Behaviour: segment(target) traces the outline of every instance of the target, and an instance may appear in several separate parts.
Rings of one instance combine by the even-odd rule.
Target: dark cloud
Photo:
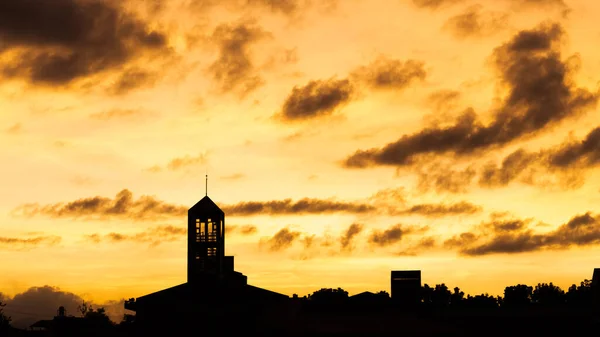
[[[207,155],[202,153],[198,154],[200,155],[195,156],[185,155],[185,156],[172,159],[169,163],[166,164],[164,168],[160,166],[156,165],[146,169],[146,171],[157,173],[163,171],[163,169],[166,169],[170,171],[176,171],[193,166],[199,165],[207,163]]]
[[[266,241],[271,251],[280,251],[290,247],[296,239],[298,239],[301,235],[301,233],[296,231],[292,231],[288,228],[284,228],[276,232],[274,236],[270,238]]]
[[[383,247],[388,246],[397,242],[401,241],[404,236],[417,232],[421,232],[427,230],[425,227],[421,228],[418,228],[410,226],[404,226],[400,224],[397,224],[383,231],[378,230],[374,230],[369,238],[369,243],[376,246]]]
[[[413,4],[421,8],[426,8],[434,10],[442,7],[445,6],[457,4],[462,2],[465,0],[412,0]]]
[[[55,316],[59,307],[62,306],[66,309],[67,315],[81,316],[77,308],[85,300],[81,297],[73,293],[60,290],[59,288],[46,285],[41,287],[32,287],[22,293],[17,294],[12,298],[7,299],[7,304],[4,308],[5,313],[12,317],[12,325],[18,328],[27,328],[36,321],[46,319],[51,319]],[[85,302],[91,304],[94,309],[103,307],[110,318],[115,322],[120,322],[124,316],[123,300],[119,301],[108,301],[104,303],[98,304],[88,301]]]
[[[362,224],[356,224],[356,223],[350,225],[340,238],[340,243],[343,250],[352,250],[352,244],[353,240],[357,235],[361,233],[364,227]]]
[[[420,204],[412,206],[402,211],[398,212],[398,214],[405,214],[420,215],[428,217],[441,217],[451,215],[474,214],[482,211],[481,207],[465,201],[455,203],[449,204],[440,203],[442,204]]]
[[[477,233],[467,232],[445,241],[445,245],[450,248],[458,248],[460,253],[464,255],[475,256],[500,253],[518,253],[542,250],[560,250],[575,246],[586,246],[600,244],[600,217],[589,212],[575,216],[566,223],[551,231],[544,233],[535,233],[528,225],[532,219],[495,221],[491,223],[480,225]]]
[[[508,15],[502,13],[482,11],[483,7],[484,6],[478,5],[467,7],[464,12],[448,19],[445,23],[443,27],[457,37],[462,38],[477,36],[486,36],[494,33],[506,27],[507,25]]]
[[[348,79],[339,80],[333,79],[327,80],[314,80],[301,87],[296,86],[285,100],[281,112],[275,116],[284,121],[302,121],[332,114],[336,109],[347,103],[351,100],[354,89],[352,85]]]
[[[56,245],[61,242],[62,238],[58,236],[52,236],[36,235],[38,236],[20,237],[6,237],[0,236],[0,249],[17,249],[19,250],[24,249],[28,249],[43,245],[50,246]]]
[[[403,89],[407,87],[414,81],[423,81],[427,74],[424,68],[424,62],[413,60],[404,61],[394,60],[381,57],[368,66],[364,66],[359,68],[353,72],[352,76],[355,80],[364,82],[370,87],[376,89]]]
[[[240,216],[246,216],[264,214],[318,214],[342,212],[343,213],[358,213],[358,214],[371,212],[377,210],[374,206],[365,203],[349,202],[321,199],[304,198],[296,201],[291,199],[264,201],[255,201],[236,203],[238,204],[224,205],[222,208],[225,213],[229,215]]]
[[[212,37],[213,42],[219,46],[219,57],[210,65],[209,70],[214,80],[218,83],[219,89],[222,93],[232,92],[236,92],[243,96],[258,88],[264,81],[255,71],[250,52],[250,46],[254,43],[270,35],[253,22],[241,22],[234,24],[222,24],[215,28]]]
[[[573,141],[567,142],[558,147],[545,152],[549,153],[548,156],[548,164],[552,167],[558,168],[581,167],[592,167],[600,164],[600,127],[597,127],[592,130],[580,141]]]
[[[112,1],[57,0],[49,1],[25,0],[5,0],[0,3],[0,39],[3,43],[0,53],[12,52],[16,56],[0,65],[0,69],[3,77],[17,77],[24,78],[36,84],[60,85],[111,69],[119,69],[146,50],[164,52],[167,42],[164,34],[150,29],[145,23],[131,14],[125,12]]]
[[[414,164],[416,157],[427,154],[439,155],[449,153],[459,156],[472,155],[485,149],[501,147],[523,137],[530,137],[543,130],[547,130],[570,117],[578,116],[582,110],[595,106],[597,99],[597,94],[575,86],[571,81],[572,70],[562,59],[558,48],[564,31],[559,24],[544,24],[532,30],[518,32],[510,41],[495,49],[494,54],[495,65],[500,74],[500,83],[502,88],[506,88],[508,93],[501,105],[493,114],[492,121],[485,126],[479,119],[472,108],[466,109],[453,125],[445,127],[429,127],[413,134],[403,136],[398,140],[383,147],[357,151],[345,160],[345,167],[362,168],[375,165],[387,165],[402,166]]]
[[[119,217],[129,219],[141,220],[156,219],[164,217],[179,217],[187,214],[188,207],[170,204],[160,200],[153,196],[144,195],[135,200],[131,191],[124,189],[118,193],[114,199],[99,196],[79,199],[71,202],[65,202],[47,205],[33,204],[27,204],[17,207],[13,212],[14,215],[34,216],[40,215],[58,218],[65,218],[72,217],[76,218],[83,217],[102,219],[113,217]]]

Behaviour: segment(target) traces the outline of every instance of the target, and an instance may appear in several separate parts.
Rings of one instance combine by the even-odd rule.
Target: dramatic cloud
[[[343,234],[340,239],[340,243],[343,250],[352,250],[352,244],[353,240],[357,235],[361,233],[364,227],[362,224],[351,224],[348,228]]]
[[[494,62],[500,74],[501,88],[506,89],[508,93],[497,110],[493,114],[492,121],[486,125],[479,121],[473,109],[469,108],[451,125],[446,127],[429,127],[410,135],[404,135],[400,139],[381,148],[358,151],[346,159],[345,167],[362,168],[375,165],[386,165],[403,166],[413,164],[418,156],[428,154],[440,154],[452,153],[458,156],[471,155],[483,149],[500,147],[524,137],[531,137],[542,130],[546,130],[568,118],[576,116],[583,110],[595,106],[598,96],[585,89],[575,87],[571,80],[572,69],[562,60],[558,49],[563,32],[562,28],[557,24],[545,24],[534,29],[519,32],[507,43],[494,50]]]
[[[290,247],[296,239],[300,237],[302,233],[296,231],[292,231],[288,228],[283,228],[277,232],[274,236],[270,238],[266,241],[271,251],[280,251]]]
[[[152,196],[142,196],[135,200],[131,191],[124,189],[118,193],[114,199],[99,196],[79,199],[71,202],[46,205],[32,204],[27,204],[20,206],[12,212],[16,215],[33,216],[40,215],[54,217],[54,218],[81,217],[97,218],[102,219],[110,217],[118,217],[139,220],[155,219],[172,216],[179,217],[187,214],[188,207],[169,204]]]
[[[508,15],[500,13],[483,11],[483,6],[479,5],[475,5],[470,7],[469,7],[462,13],[448,19],[444,25],[444,29],[449,31],[458,38],[464,38],[474,36],[486,36],[494,33],[507,26]]]
[[[14,237],[4,237],[0,236],[0,249],[28,249],[43,245],[52,246],[61,243],[61,237],[57,236],[37,236],[16,238]]]
[[[566,249],[572,246],[586,246],[600,244],[600,217],[589,212],[584,214],[575,216],[566,223],[551,231],[544,233],[537,233],[528,226],[532,220],[511,220],[495,221],[477,226],[476,232],[466,232],[445,241],[446,248],[458,248],[460,253],[464,255],[474,256],[501,253],[518,253],[542,250],[551,250]]]
[[[285,121],[300,121],[324,116],[332,114],[335,110],[350,101],[354,88],[348,79],[341,80],[331,79],[327,80],[311,81],[303,87],[294,87],[290,95],[286,98],[281,113],[274,116]]]
[[[398,214],[409,214],[420,215],[428,217],[441,217],[451,215],[474,214],[479,212],[483,209],[481,207],[465,201],[455,203],[451,204],[420,204],[412,206],[405,210],[399,211]]]
[[[209,72],[217,83],[221,92],[237,92],[243,96],[259,87],[263,84],[263,80],[255,71],[252,61],[249,49],[250,45],[270,35],[259,27],[253,22],[241,22],[233,25],[227,24],[223,24],[218,26],[213,33],[212,39],[219,47],[219,56],[209,68]]]
[[[245,202],[229,205],[225,205],[221,207],[226,214],[237,216],[246,216],[264,214],[316,214],[335,213],[339,212],[346,213],[367,213],[377,210],[374,206],[365,203],[337,201],[335,200],[303,198],[297,201],[290,199],[266,201],[255,201]]]
[[[4,311],[8,315],[12,317],[12,325],[18,328],[27,328],[36,321],[46,319],[52,319],[56,314],[59,307],[63,306],[66,310],[67,315],[79,316],[81,315],[77,308],[84,302],[83,298],[73,293],[62,291],[59,288],[46,285],[42,287],[34,287],[30,288],[24,292],[16,295],[12,298],[7,299],[7,304]],[[110,318],[115,322],[120,322],[124,314],[123,301],[110,301],[100,304],[96,304],[86,300],[86,303],[90,303],[94,309],[103,307]]]
[[[16,77],[24,78],[34,83],[54,85],[67,84],[73,80],[92,75],[111,69],[118,69],[146,50],[165,50],[166,38],[162,33],[149,29],[146,24],[130,14],[123,12],[120,8],[111,6],[115,2],[103,1],[63,0],[44,1],[28,0],[5,0],[0,3],[0,56],[9,53],[12,57],[4,57],[0,67],[0,72],[5,78]]]
[[[165,168],[170,171],[176,171],[192,166],[204,164],[207,162],[207,155],[203,153],[198,154],[200,155],[195,156],[185,155],[185,156],[172,159],[169,163],[166,164]],[[164,169],[156,164],[155,166],[145,169],[150,172],[160,172]]]
[[[378,230],[374,230],[369,238],[369,243],[376,246],[383,247],[388,246],[397,242],[401,241],[404,236],[418,232],[422,232],[427,230],[426,226],[422,228],[418,228],[411,226],[404,226],[400,224],[397,224],[383,231]]]
[[[403,89],[409,86],[413,81],[424,80],[426,77],[426,72],[424,68],[424,63],[419,61],[411,60],[403,62],[399,60],[393,60],[381,57],[368,66],[358,68],[351,76],[358,81],[364,81],[370,87],[376,89]]]

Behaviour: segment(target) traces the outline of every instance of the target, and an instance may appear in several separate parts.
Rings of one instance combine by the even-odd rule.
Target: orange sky
[[[423,283],[458,286],[467,293],[501,294],[505,286],[521,283],[553,282],[564,288],[591,277],[600,240],[599,192],[600,118],[597,112],[600,27],[596,24],[600,3],[590,0],[506,0],[473,2],[468,0],[228,1],[173,0],[100,2],[65,0],[42,2],[13,0],[0,5],[0,261],[0,292],[10,297],[36,286],[50,285],[98,302],[139,296],[185,282],[185,211],[204,195],[204,174],[209,173],[209,195],[226,212],[227,254],[236,256],[236,269],[247,275],[251,284],[287,294],[304,295],[323,287],[341,287],[351,292],[389,290],[389,270],[422,269]]]

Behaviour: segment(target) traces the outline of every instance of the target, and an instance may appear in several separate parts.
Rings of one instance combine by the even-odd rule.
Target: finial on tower
[[[207,186],[208,180],[208,176],[206,173],[205,188],[205,196],[207,196]]]

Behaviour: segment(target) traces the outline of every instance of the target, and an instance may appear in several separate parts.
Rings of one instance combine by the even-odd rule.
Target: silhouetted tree
[[[450,297],[450,304],[455,307],[457,307],[461,305],[463,301],[464,297],[465,294],[457,287],[455,287],[453,292]]]
[[[465,298],[463,302],[465,307],[472,308],[480,309],[489,308],[498,308],[500,304],[501,297],[495,297],[486,293],[474,296],[469,295]]]
[[[376,295],[387,298],[390,298],[390,296],[388,292],[386,291],[380,291],[376,293]]]
[[[574,284],[570,287],[565,295],[567,304],[570,306],[580,306],[587,307],[592,304],[592,293],[591,280],[586,279],[581,282],[579,286]]]
[[[544,283],[537,284],[535,288],[532,293],[532,302],[539,305],[548,306],[554,306],[559,305],[565,303],[565,293],[559,286],[555,286],[552,282],[548,284]]]
[[[518,284],[518,285],[506,287],[504,291],[504,298],[503,304],[507,307],[521,307],[529,305],[531,303],[533,288],[529,286],[522,284]]]
[[[319,290],[308,296],[308,301],[313,309],[327,309],[329,310],[342,308],[345,303],[347,303],[348,297],[348,292],[340,288],[335,289],[331,288],[323,288]]]
[[[425,306],[429,306],[432,302],[433,288],[431,288],[428,284],[424,284],[421,289],[421,299]]]
[[[450,291],[447,286],[443,283],[441,284],[437,284],[433,290],[431,297],[432,303],[434,307],[447,307],[450,303],[452,293]]]
[[[0,331],[5,331],[9,329],[10,327],[11,317],[8,316],[4,314],[3,309],[6,305],[6,303],[3,303],[1,300],[0,303]]]

